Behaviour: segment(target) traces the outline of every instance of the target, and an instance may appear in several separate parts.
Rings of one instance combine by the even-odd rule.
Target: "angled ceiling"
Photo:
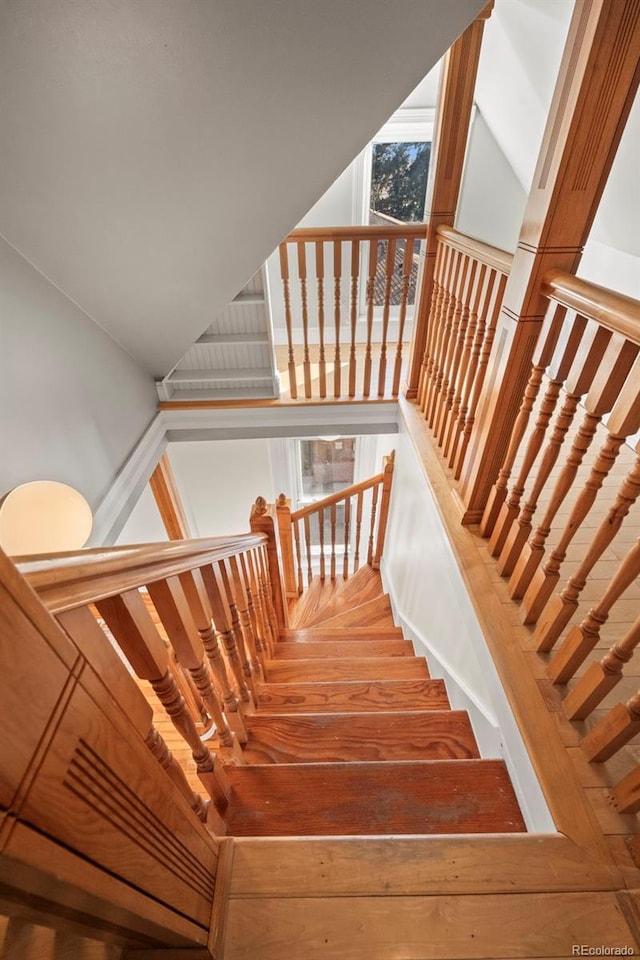
[[[2,231],[10,243],[109,333],[150,373],[162,377],[358,152],[484,5],[487,0],[369,0],[365,3],[330,0],[102,0],[98,3],[73,0],[2,0],[0,25],[2,177]]]

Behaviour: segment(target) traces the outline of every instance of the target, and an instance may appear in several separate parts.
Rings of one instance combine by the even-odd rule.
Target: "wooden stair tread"
[[[264,662],[265,678],[267,682],[293,683],[310,681],[355,680],[413,679],[428,678],[429,674],[425,657],[405,657],[397,658],[370,657],[366,658],[317,659],[269,660]]]
[[[393,616],[389,596],[385,595],[350,608],[334,616],[327,617],[316,623],[326,628],[357,626],[393,626]]]
[[[412,657],[415,655],[412,643],[406,640],[322,640],[279,641],[274,650],[274,659],[279,660],[326,658]]]
[[[227,771],[232,788],[231,800],[225,814],[229,835],[241,836],[369,835],[455,833],[507,833],[525,831],[525,826],[503,761],[474,759],[454,761],[429,760],[420,762],[287,764],[229,767]]]
[[[249,741],[244,750],[248,764],[267,763],[376,761],[435,759],[462,759],[479,758],[479,753],[468,715],[465,711],[351,713],[290,716],[280,715],[246,717]]]
[[[378,598],[384,594],[380,573],[367,566],[363,566],[346,580],[338,580],[332,583],[332,590],[325,593],[322,606],[317,609],[308,609],[303,616],[297,616],[297,622],[310,626],[347,611],[354,607]],[[327,584],[327,579],[322,583]]]
[[[390,680],[314,682],[256,684],[259,713],[302,713],[395,710],[419,710],[424,709],[443,710],[450,709],[444,681],[427,679],[423,680]]]
[[[280,641],[317,641],[325,639],[335,641],[405,640],[402,628],[396,626],[382,627],[362,627],[354,626],[342,628],[338,627],[324,628],[321,624],[310,628],[285,628],[280,633]]]

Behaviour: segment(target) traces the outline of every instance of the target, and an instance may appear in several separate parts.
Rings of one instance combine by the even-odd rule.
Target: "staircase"
[[[235,837],[275,836],[511,833],[526,829],[503,761],[481,758],[467,713],[451,709],[443,680],[431,679],[425,658],[415,655],[411,644],[394,624],[388,596],[384,594],[379,573],[366,565],[347,581],[332,583],[315,578],[300,600],[291,602],[290,621],[296,626],[284,631],[263,667],[264,679],[257,684],[257,710],[246,718],[249,739],[244,749],[245,765],[227,767],[232,790],[225,816],[228,834]]]

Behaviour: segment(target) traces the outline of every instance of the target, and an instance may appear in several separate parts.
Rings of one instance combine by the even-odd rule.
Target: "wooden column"
[[[478,522],[501,464],[522,397],[546,307],[541,291],[542,279],[552,268],[575,273],[586,242],[638,84],[637,53],[640,43],[640,5],[638,0],[583,0],[576,4],[519,238],[495,336],[496,347],[486,375],[487,390],[477,418],[461,480],[461,493],[465,508],[464,523]]]
[[[190,539],[192,535],[184,510],[167,453],[165,452],[161,457],[154,471],[149,480],[149,484],[160,513],[163,524],[170,540]]]
[[[250,518],[251,532],[267,534],[268,540],[266,545],[267,551],[268,571],[272,586],[273,594],[272,599],[277,621],[277,630],[288,628],[288,612],[284,589],[284,579],[281,567],[279,537],[275,506],[267,504],[263,497],[258,497],[252,508]]]
[[[287,598],[297,598],[299,594],[297,589],[291,516],[291,501],[281,492],[276,502],[276,512],[281,550],[281,555],[285,590]]]
[[[424,218],[427,229],[421,284],[416,310],[412,351],[407,380],[406,398],[414,401],[417,397],[426,342],[427,325],[432,293],[437,247],[437,229],[440,225],[453,226],[459,197],[484,25],[494,8],[491,0],[478,17],[449,49],[444,59],[440,82],[435,133],[431,153]]]

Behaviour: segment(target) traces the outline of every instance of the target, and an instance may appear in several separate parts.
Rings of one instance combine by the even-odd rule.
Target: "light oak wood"
[[[379,640],[371,637],[365,640],[307,640],[287,641],[281,640],[274,651],[276,660],[290,660],[326,658],[332,659],[349,658],[390,657],[412,657],[414,653],[411,642],[403,640]]]
[[[149,484],[161,517],[165,529],[170,540],[179,540],[188,539],[192,536],[170,462],[168,455],[165,451],[160,458],[149,480]]]
[[[448,709],[449,703],[443,682],[438,680],[387,680],[383,681],[336,681],[320,684],[308,683],[257,685],[258,700],[261,713],[320,713],[329,712],[393,710]]]
[[[418,679],[430,677],[424,658],[411,657],[385,658],[367,658],[349,659],[345,657],[337,661],[296,659],[291,661],[279,660],[270,660],[265,662],[265,678],[267,682],[292,683],[312,681],[369,680],[382,679]]]

